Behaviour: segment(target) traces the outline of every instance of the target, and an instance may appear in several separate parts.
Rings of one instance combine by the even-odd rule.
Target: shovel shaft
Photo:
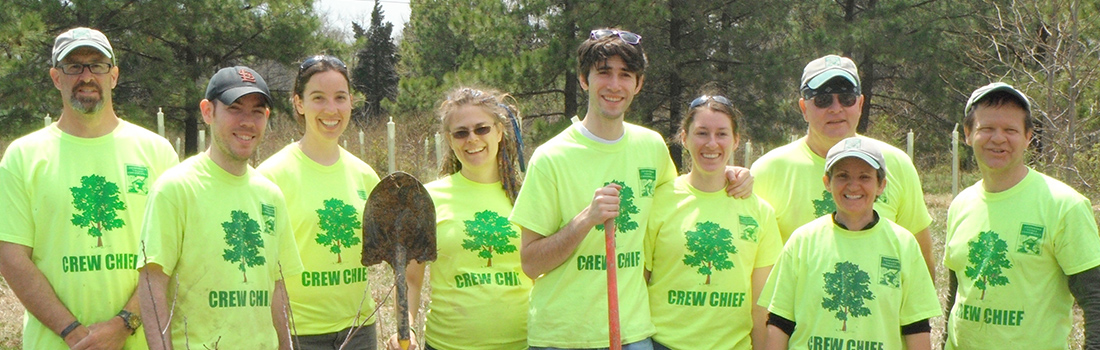
[[[405,247],[398,244],[395,248],[395,261],[392,265],[394,272],[396,294],[396,306],[398,317],[398,340],[403,350],[407,350],[409,346],[410,333],[409,308],[407,296],[406,265],[407,264]]]
[[[620,334],[620,324],[617,279],[617,262],[615,234],[616,226],[615,228],[614,218],[605,221],[606,268],[607,274],[608,298],[608,305],[610,350],[621,350],[622,346]]]

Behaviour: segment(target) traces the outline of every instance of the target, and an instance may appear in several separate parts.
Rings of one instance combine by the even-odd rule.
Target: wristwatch
[[[124,321],[124,324],[127,329],[130,330],[132,335],[136,333],[137,328],[138,328],[142,325],[142,321],[139,315],[136,315],[126,310],[122,310],[116,315]]]

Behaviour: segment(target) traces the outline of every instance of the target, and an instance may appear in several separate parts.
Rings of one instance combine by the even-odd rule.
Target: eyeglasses
[[[86,68],[94,74],[105,74],[109,72],[113,65],[109,63],[98,63],[79,64],[77,63],[62,63],[57,66],[64,74],[71,75],[81,75]]]
[[[305,60],[300,64],[299,69],[299,73],[323,61],[326,61],[342,69],[347,69],[346,64],[339,59],[333,56],[327,55],[314,55]]]
[[[456,131],[452,132],[451,135],[454,139],[460,140],[465,139],[471,135],[471,131],[467,129],[463,129]],[[480,136],[483,136],[489,133],[492,129],[492,125],[483,125],[473,129],[473,133]]]
[[[702,105],[711,100],[727,106],[733,108],[731,101],[727,98],[723,96],[719,95],[702,95],[692,101],[689,105],[689,109],[693,109]]]
[[[631,45],[638,45],[642,37],[639,35],[632,32],[608,29],[597,29],[590,32],[590,38],[594,40],[599,40],[611,35],[616,35],[625,42]]]
[[[853,93],[824,93],[813,96],[813,104],[818,108],[827,108],[831,106],[834,100],[833,96],[835,95],[838,102],[844,107],[850,107],[854,105],[860,95]]]

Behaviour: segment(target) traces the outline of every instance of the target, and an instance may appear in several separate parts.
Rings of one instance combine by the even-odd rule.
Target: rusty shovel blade
[[[431,198],[421,182],[411,175],[403,172],[395,172],[383,178],[373,189],[364,208],[363,221],[363,247],[361,263],[366,267],[385,261],[389,263],[394,271],[397,298],[396,302],[398,318],[398,339],[403,349],[407,349],[409,342],[409,318],[405,272],[406,264],[413,259],[421,263],[435,260],[437,255],[435,209]]]

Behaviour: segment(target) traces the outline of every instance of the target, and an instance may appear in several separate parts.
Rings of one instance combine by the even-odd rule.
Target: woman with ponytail
[[[451,151],[446,154],[441,171],[442,178],[425,185],[436,206],[438,259],[426,265],[411,261],[407,267],[408,297],[412,319],[416,319],[426,269],[430,271],[431,292],[427,312],[424,349],[526,349],[528,300],[532,282],[522,271],[519,252],[521,231],[507,219],[520,188],[524,169],[520,123],[517,109],[506,101],[511,97],[496,91],[471,88],[459,88],[449,93],[438,109],[442,129]],[[389,349],[399,349],[395,335],[389,339]]]

